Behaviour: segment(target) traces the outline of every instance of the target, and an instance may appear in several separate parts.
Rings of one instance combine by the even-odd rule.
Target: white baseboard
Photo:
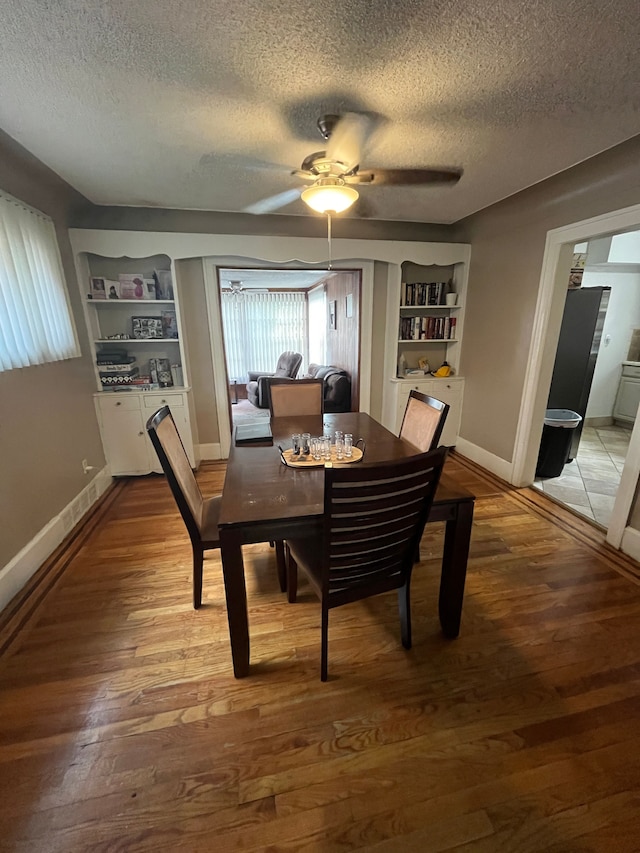
[[[0,571],[0,611],[4,608],[23,587],[73,528],[107,489],[113,480],[105,467],[93,479],[62,511],[43,527],[29,543],[7,564]]]
[[[640,563],[640,532],[630,527],[626,527],[623,534],[621,543],[620,550]]]
[[[199,444],[199,456],[200,460],[219,460],[222,458],[221,449],[221,445],[218,443]]]
[[[504,480],[510,483],[513,471],[513,467],[512,463],[498,457],[470,442],[459,437],[454,448],[457,452]]]

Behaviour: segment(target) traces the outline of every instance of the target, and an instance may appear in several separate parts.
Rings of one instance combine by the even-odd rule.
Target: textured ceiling
[[[640,133],[638,48],[640,28],[637,0],[430,0],[327,0],[319,4],[303,0],[17,0],[5,0],[0,31],[0,127],[95,203],[238,211],[260,199],[300,185],[287,171],[256,167],[258,161],[298,167],[306,155],[324,147],[314,122],[324,112],[371,111],[384,118],[369,146],[361,167],[461,166],[465,173],[456,187],[362,187],[357,216],[448,224]],[[299,199],[279,212],[314,216]]]

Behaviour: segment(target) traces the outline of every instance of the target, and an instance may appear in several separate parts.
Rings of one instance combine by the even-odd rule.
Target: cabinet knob
[[[121,406],[121,401],[117,401],[116,404],[116,406]]]
[[[139,433],[139,436],[143,436],[144,434],[143,430],[142,432],[141,430]]]
[[[161,403],[165,404],[167,402],[165,401],[167,400],[163,399],[162,398]]]

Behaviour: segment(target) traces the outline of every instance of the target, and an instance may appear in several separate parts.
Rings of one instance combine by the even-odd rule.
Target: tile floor
[[[593,520],[604,527],[608,526],[627,452],[631,430],[614,425],[603,427],[585,427],[582,432],[578,454],[572,462],[565,465],[561,475],[555,478],[543,479],[536,479],[533,485],[577,512]]]

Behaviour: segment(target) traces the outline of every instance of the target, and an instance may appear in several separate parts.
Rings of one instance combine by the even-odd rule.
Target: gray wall
[[[9,371],[0,373],[0,458],[2,462],[0,489],[1,532],[0,539],[0,568],[7,564],[22,548],[90,482],[90,476],[82,473],[81,460],[86,458],[98,471],[105,464],[92,397],[95,390],[93,367],[88,356],[87,338],[67,229],[68,218],[72,208],[87,201],[7,136],[0,131],[0,185],[2,189],[50,216],[56,225],[60,249],[82,353],[81,358]]]
[[[532,327],[539,286],[546,235],[549,230],[640,203],[640,136],[470,217],[457,223],[455,230],[458,240],[471,243],[472,249],[460,373],[466,377],[461,434],[463,438],[507,461],[512,460],[525,374],[530,353]],[[559,321],[550,324],[549,334],[558,334]]]

